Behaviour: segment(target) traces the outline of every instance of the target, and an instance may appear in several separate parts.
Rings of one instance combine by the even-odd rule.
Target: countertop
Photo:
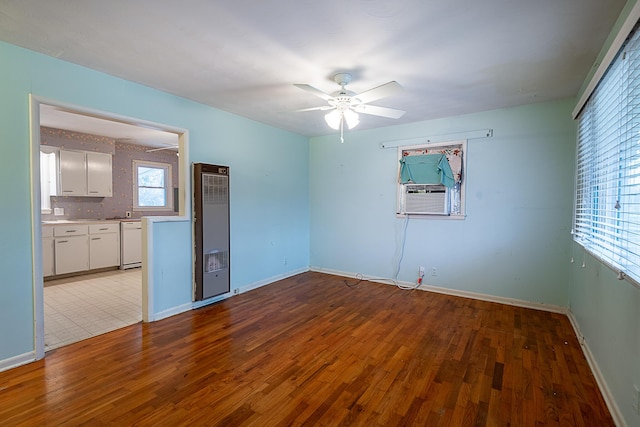
[[[111,223],[115,223],[135,221],[140,221],[140,219],[129,219],[125,218],[123,219],[81,219],[69,220],[65,219],[59,220],[48,220],[42,221],[42,225],[57,225],[80,224],[88,224]]]

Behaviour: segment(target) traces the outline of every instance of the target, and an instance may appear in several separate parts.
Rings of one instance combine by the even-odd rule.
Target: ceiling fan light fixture
[[[332,110],[324,116],[326,122],[332,129],[340,131],[342,142],[344,128],[352,129],[359,125],[359,113],[376,116],[399,119],[406,111],[391,108],[369,105],[368,103],[394,94],[403,89],[395,80],[357,94],[344,88],[351,80],[351,75],[347,73],[339,73],[334,76],[335,82],[341,87],[339,91],[329,94],[306,84],[295,84],[295,86],[327,101],[329,105],[325,106],[305,108],[294,111]]]
[[[348,109],[343,112],[343,116],[349,129],[353,129],[355,127],[359,124],[359,115],[355,112],[352,110]]]
[[[342,118],[342,114],[338,111],[334,109],[325,115],[325,120],[329,126],[333,129],[338,130],[340,129],[340,125]]]
[[[332,129],[339,130],[343,119],[349,129],[353,129],[355,127],[359,124],[359,116],[355,111],[348,109],[343,111],[337,110],[333,110],[325,115],[325,120]]]

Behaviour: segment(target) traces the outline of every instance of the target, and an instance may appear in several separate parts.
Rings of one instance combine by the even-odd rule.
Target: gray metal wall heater
[[[194,224],[195,246],[195,279],[194,300],[199,301],[230,292],[230,259],[229,255],[230,245],[229,204],[229,167],[198,163],[194,163],[193,169],[194,175]]]

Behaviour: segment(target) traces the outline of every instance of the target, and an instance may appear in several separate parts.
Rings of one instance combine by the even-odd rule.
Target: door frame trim
[[[42,223],[40,193],[40,104],[47,104],[70,112],[122,123],[178,134],[179,169],[178,173],[179,189],[179,215],[173,219],[191,219],[190,185],[189,144],[189,133],[187,129],[113,113],[30,94],[29,99],[29,109],[31,198],[32,213],[31,217],[32,261],[33,305],[34,339],[35,359],[39,360],[45,357],[44,322],[44,286],[42,264],[42,236],[41,229]],[[144,272],[151,270],[152,265],[143,266],[143,274],[142,291],[143,295],[142,316],[144,322],[152,321],[154,317],[154,306],[153,302],[154,286],[152,277]],[[149,250],[148,263],[153,264],[153,251]],[[150,240],[142,244],[147,247],[154,242]]]

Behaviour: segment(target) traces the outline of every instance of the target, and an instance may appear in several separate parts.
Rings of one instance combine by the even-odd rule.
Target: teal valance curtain
[[[444,154],[426,154],[422,155],[403,156],[400,162],[401,166],[400,171],[401,184],[405,184],[410,182],[417,184],[442,184],[450,188],[454,186],[455,180],[449,162]]]

